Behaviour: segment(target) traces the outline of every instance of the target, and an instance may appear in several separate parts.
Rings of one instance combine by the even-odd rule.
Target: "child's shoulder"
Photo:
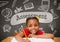
[[[26,31],[30,29],[26,28],[24,28],[25,31],[26,29]]]
[[[43,34],[44,32],[42,30],[38,30],[37,33],[38,34]]]

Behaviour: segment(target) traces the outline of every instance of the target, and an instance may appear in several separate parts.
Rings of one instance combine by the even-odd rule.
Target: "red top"
[[[27,38],[29,34],[31,34],[27,28],[25,28],[24,30],[25,34],[26,32]],[[36,34],[37,35],[42,35],[43,33],[43,31],[42,30],[38,30]]]

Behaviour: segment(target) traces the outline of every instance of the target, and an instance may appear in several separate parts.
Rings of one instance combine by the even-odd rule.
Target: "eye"
[[[38,26],[36,25],[35,25],[33,26]]]
[[[38,24],[33,25],[36,26],[38,26]]]
[[[31,23],[29,26],[28,24],[28,27],[32,27]]]

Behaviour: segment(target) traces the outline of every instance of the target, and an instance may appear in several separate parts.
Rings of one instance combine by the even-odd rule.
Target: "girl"
[[[39,30],[40,24],[39,25],[39,20],[35,17],[30,17],[26,19],[26,27],[23,31],[22,29],[22,32],[18,33],[15,37],[19,42],[29,42],[31,41],[27,39],[27,40],[21,38],[25,37],[26,34],[26,37],[30,37],[41,38],[54,38],[54,35],[49,33],[45,33],[41,30]]]

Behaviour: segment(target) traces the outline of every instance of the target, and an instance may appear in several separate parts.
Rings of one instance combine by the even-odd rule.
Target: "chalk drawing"
[[[8,1],[0,1],[0,7],[2,7],[8,4],[10,2]]]
[[[42,5],[38,7],[38,10],[44,11],[48,11],[50,7],[50,0],[42,0],[41,4]]]
[[[23,3],[23,4],[29,1],[30,0],[25,0]]]
[[[24,4],[25,11],[26,10],[35,8],[34,7],[34,6],[32,2],[28,2],[30,3]]]
[[[7,17],[11,17],[12,15],[12,10],[10,8],[6,8],[1,11],[2,16]]]
[[[8,24],[5,24],[3,27],[3,31],[6,32],[10,32],[11,28],[12,27]]]
[[[16,4],[17,0],[14,0],[12,6],[12,8],[14,8]]]

